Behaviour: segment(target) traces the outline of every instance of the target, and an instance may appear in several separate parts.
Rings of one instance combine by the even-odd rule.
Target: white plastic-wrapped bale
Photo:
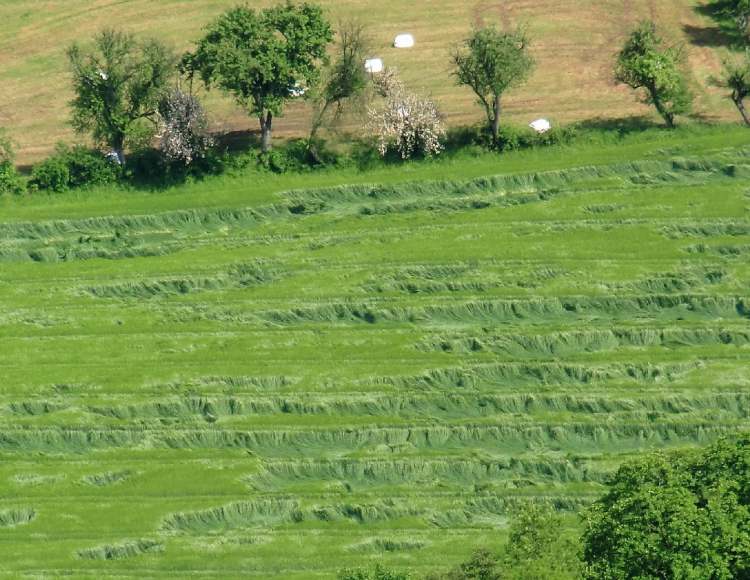
[[[550,121],[543,119],[538,119],[530,123],[529,126],[533,129],[538,133],[544,133],[548,131],[552,128]]]
[[[394,41],[394,48],[412,48],[415,43],[413,35],[409,34],[399,34]]]
[[[369,73],[374,74],[382,72],[384,69],[384,65],[382,59],[378,58],[372,58],[365,61],[365,70]]]
[[[296,98],[304,96],[306,92],[306,88],[299,83],[297,83],[289,89],[289,93],[292,97]]]

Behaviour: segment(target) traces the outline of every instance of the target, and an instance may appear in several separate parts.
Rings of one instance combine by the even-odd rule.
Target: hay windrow
[[[157,554],[164,551],[164,544],[155,540],[147,539],[142,539],[134,541],[129,541],[116,544],[107,544],[89,548],[81,549],[77,551],[77,556],[82,559],[95,560],[120,560],[127,559],[147,554]]]
[[[86,484],[98,487],[104,487],[119,484],[125,481],[131,477],[132,473],[130,470],[114,471],[109,471],[85,476],[81,479]]]
[[[420,350],[462,354],[489,352],[516,358],[531,359],[566,356],[583,353],[607,351],[631,347],[652,347],[675,348],[708,345],[727,345],[742,346],[750,344],[750,330],[714,328],[620,328],[579,331],[567,331],[544,334],[530,334],[442,335],[433,335],[417,343],[416,348]]]

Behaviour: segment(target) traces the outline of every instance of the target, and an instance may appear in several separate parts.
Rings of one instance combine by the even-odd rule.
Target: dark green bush
[[[554,145],[568,143],[575,140],[577,133],[575,129],[571,127],[555,127],[544,133],[539,133],[528,127],[519,127],[507,125],[501,128],[495,148],[500,151],[509,151]]]
[[[67,191],[70,187],[70,172],[66,162],[62,157],[54,156],[47,159],[34,167],[32,171],[32,177],[29,185],[34,189],[61,192]]]
[[[539,133],[527,126],[503,125],[500,129],[497,142],[493,143],[491,135],[485,125],[475,125],[454,128],[449,131],[446,141],[446,153],[469,150],[478,147],[503,151],[510,151],[568,143],[578,139],[578,132],[575,127],[555,127],[544,133]]]
[[[64,145],[59,145],[53,155],[33,168],[30,184],[33,189],[61,192],[74,188],[107,184],[116,182],[120,179],[122,172],[120,166],[104,157],[100,152],[90,150],[82,146],[77,146],[70,148]]]

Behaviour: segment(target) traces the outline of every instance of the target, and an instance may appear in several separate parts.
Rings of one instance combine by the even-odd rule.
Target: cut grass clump
[[[398,552],[419,550],[430,544],[423,540],[388,537],[375,537],[347,546],[347,550],[358,552],[374,552],[378,553],[385,552]]]
[[[37,515],[35,509],[25,507],[23,508],[0,509],[0,528],[14,527],[27,524],[34,520]]]
[[[61,410],[67,408],[67,404],[60,402],[56,402],[41,400],[34,401],[13,402],[8,405],[9,410],[13,413],[18,415],[37,416],[50,414]]]
[[[121,560],[143,555],[150,554],[160,553],[164,551],[164,544],[154,540],[144,539],[134,541],[130,541],[117,544],[107,545],[102,545],[90,548],[82,549],[77,551],[78,557],[82,559],[99,560]]]
[[[168,531],[194,533],[206,533],[219,532],[239,528],[270,527],[282,523],[290,523],[302,521],[304,517],[298,501],[282,499],[237,502],[211,509],[173,514],[166,518],[162,525],[162,529]]]
[[[98,487],[104,487],[121,483],[128,479],[132,475],[132,471],[127,470],[115,472],[109,471],[97,474],[88,475],[83,477],[82,481],[87,484]]]
[[[185,294],[213,290],[220,290],[230,288],[244,288],[270,282],[278,277],[278,271],[261,263],[239,264],[230,267],[225,273],[210,277],[200,277],[131,282],[109,285],[88,287],[86,291],[95,296],[101,298],[150,298],[160,296]]]

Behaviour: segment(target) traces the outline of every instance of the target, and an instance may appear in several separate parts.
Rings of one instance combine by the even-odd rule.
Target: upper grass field
[[[634,24],[645,17],[655,20],[670,41],[686,44],[690,86],[696,94],[695,114],[702,119],[734,120],[738,116],[723,91],[711,86],[710,77],[720,72],[725,40],[710,18],[696,9],[703,3],[690,0],[569,0],[565,2],[512,0],[505,1],[393,0],[320,0],[332,22],[354,18],[368,26],[373,55],[382,57],[387,65],[397,67],[409,87],[433,96],[451,126],[479,121],[481,114],[469,89],[458,87],[451,76],[450,51],[474,26],[495,22],[505,26],[525,24],[533,40],[532,51],[539,64],[529,83],[508,95],[504,108],[509,120],[523,125],[543,115],[556,123],[637,115],[652,115],[627,88],[614,86],[612,70],[615,56]],[[114,26],[144,36],[156,36],[180,51],[190,48],[210,21],[238,1],[229,0],[0,0],[0,127],[8,128],[19,147],[19,163],[33,163],[49,153],[57,141],[71,141],[68,104],[72,97],[69,70],[65,52],[71,42],[88,43],[104,26]],[[212,91],[206,102],[216,131],[256,130],[257,120],[250,119],[229,100]],[[278,136],[302,136],[309,130],[309,109],[301,102],[291,105],[277,124]],[[402,51],[390,48],[396,33],[413,32],[417,43],[414,49]],[[361,133],[362,120],[351,119],[347,128],[356,134]],[[267,6],[271,1],[252,0],[251,7]]]
[[[420,573],[453,566],[478,546],[500,547],[509,514],[520,501],[549,502],[569,515],[569,534],[576,533],[576,512],[603,490],[602,480],[621,461],[649,450],[703,444],[748,425],[750,413],[750,142],[745,128],[725,126],[666,131],[504,155],[490,154],[392,166],[369,172],[341,171],[285,176],[258,174],[218,178],[160,193],[108,190],[1,200],[0,223],[0,575],[10,578],[333,578],[341,568],[379,562]]]

